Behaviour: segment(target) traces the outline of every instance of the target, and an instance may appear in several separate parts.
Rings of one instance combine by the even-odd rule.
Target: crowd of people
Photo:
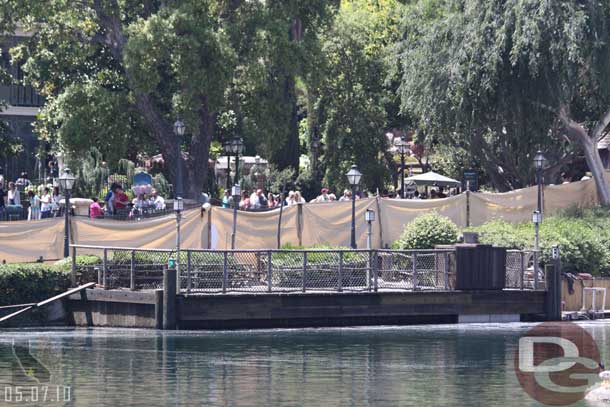
[[[92,197],[92,202],[89,207],[89,215],[91,218],[112,217],[132,217],[144,215],[153,212],[165,211],[166,207],[165,199],[154,189],[151,190],[149,195],[142,193],[138,195],[130,201],[122,185],[117,183],[112,183],[107,193],[104,198],[103,206],[96,197]]]
[[[4,218],[5,214],[15,214],[16,218],[21,219],[23,215],[24,208],[27,208],[27,220],[36,220],[54,217],[61,216],[61,209],[60,202],[63,198],[60,194],[59,187],[41,186],[35,189],[27,177],[27,173],[23,173],[15,182],[11,181],[5,186],[4,178],[0,176],[0,219]],[[26,193],[22,200],[22,191]]]

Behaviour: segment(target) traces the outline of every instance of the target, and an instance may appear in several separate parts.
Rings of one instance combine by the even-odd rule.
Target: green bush
[[[34,263],[32,264],[12,264],[0,265],[0,305],[9,305],[38,302],[51,297],[67,290],[70,286],[70,270],[60,266],[47,264]]]
[[[550,262],[551,247],[557,244],[560,248],[563,271],[574,273],[590,273],[594,275],[610,275],[610,217],[607,210],[597,209],[598,210],[580,211],[574,217],[575,211],[545,218],[540,229],[540,247],[542,252],[541,259],[543,264]],[[530,222],[513,224],[502,221],[493,221],[479,227],[468,229],[480,233],[480,242],[515,249],[532,249],[534,245],[534,225]]]
[[[431,249],[438,245],[454,244],[457,240],[458,228],[449,218],[433,213],[420,216],[408,224],[405,228],[399,239],[393,243],[392,247],[399,250],[418,249]]]

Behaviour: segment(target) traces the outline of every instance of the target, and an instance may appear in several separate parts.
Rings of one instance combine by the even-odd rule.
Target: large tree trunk
[[[199,134],[193,136],[187,166],[188,180],[188,184],[185,191],[190,198],[195,198],[203,191],[208,191],[209,161],[209,153],[214,127],[214,114],[210,112],[207,97],[201,97],[201,107],[199,113],[200,121]]]
[[[589,134],[582,124],[576,122],[570,118],[567,108],[563,107],[560,111],[559,117],[564,127],[564,131],[570,140],[578,144],[582,147],[588,167],[592,174],[596,185],[599,201],[602,206],[610,206],[610,189],[605,177],[605,171],[597,146],[598,139],[610,122],[610,110],[608,110],[595,127]]]

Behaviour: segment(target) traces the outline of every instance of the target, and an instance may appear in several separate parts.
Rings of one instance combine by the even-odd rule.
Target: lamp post
[[[233,200],[233,221],[231,241],[231,249],[234,250],[235,248],[236,232],[237,212],[241,193],[239,182],[239,166],[240,154],[242,154],[244,147],[243,142],[241,138],[236,138],[230,142],[230,148],[232,153],[235,157],[236,165],[234,181],[234,185],[232,190]]]
[[[183,209],[183,203],[182,196],[183,192],[182,177],[182,153],[181,148],[182,138],[185,132],[185,123],[179,119],[174,124],[174,133],[176,137],[177,148],[176,173],[176,179],[174,193],[174,210],[176,213],[176,290],[178,294],[180,291],[180,274],[181,258],[180,254],[181,240],[180,226],[181,220],[181,213]]]
[[[355,198],[356,188],[360,182],[362,175],[358,170],[357,165],[352,165],[351,168],[346,175],[349,183],[352,189],[352,208],[351,231],[351,249],[357,249],[356,239],[355,216]]]
[[[69,222],[70,202],[70,195],[74,185],[76,179],[69,168],[65,168],[63,174],[59,178],[59,182],[64,192],[65,196],[64,203],[65,201],[65,206],[64,213],[65,211],[64,240],[64,256],[65,258],[69,256],[69,250],[70,228]]]
[[[185,132],[185,125],[182,120],[178,119],[174,124],[174,133],[176,137],[177,148],[176,173],[176,178],[174,196],[175,199],[183,194],[182,177],[182,155],[181,148],[182,138]]]
[[[225,189],[230,192],[231,188],[230,165],[232,149],[232,142],[228,141],[230,142],[225,142],[223,145],[223,149],[225,153],[227,156],[227,169],[226,178],[227,176]]]
[[[372,224],[375,220],[375,211],[371,209],[367,209],[365,213],[365,219],[368,225],[367,238],[367,249],[371,251],[372,245]]]
[[[542,172],[546,159],[540,150],[539,150],[534,158],[534,162],[536,170],[537,184],[537,208],[533,216],[533,220],[535,228],[534,257],[534,288],[538,289],[539,265],[539,251],[540,245],[539,228],[543,218],[542,189]]]
[[[176,271],[176,290],[178,294],[180,291],[180,276],[181,254],[181,213],[184,208],[183,197],[176,197],[173,203],[173,207],[176,214]]]
[[[399,140],[395,144],[396,148],[400,155],[401,159],[401,198],[404,199],[405,197],[405,178],[404,174],[405,166],[405,155],[409,152],[409,148],[404,136],[401,136]]]

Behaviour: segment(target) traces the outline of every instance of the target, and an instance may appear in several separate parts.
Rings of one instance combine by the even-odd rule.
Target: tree
[[[411,8],[405,19],[400,54],[403,72],[401,85],[402,111],[418,118],[421,127],[428,135],[446,143],[469,149],[472,155],[482,157],[480,162],[497,188],[503,190],[521,186],[532,178],[532,157],[538,148],[550,151],[555,173],[557,165],[574,159],[574,155],[581,149],[594,176],[601,202],[610,205],[610,194],[596,146],[596,141],[610,122],[608,76],[610,48],[608,19],[610,8],[605,2],[564,0],[545,2],[530,0],[516,2],[505,0],[421,0]]]

